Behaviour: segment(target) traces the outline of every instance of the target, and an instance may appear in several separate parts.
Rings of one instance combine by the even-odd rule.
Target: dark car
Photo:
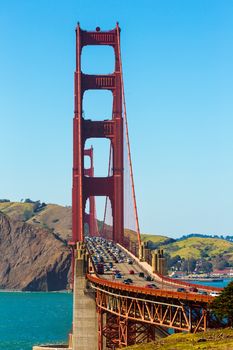
[[[100,274],[104,274],[104,265],[102,263],[98,263],[97,266],[97,273]]]
[[[130,282],[128,280],[124,280],[123,283],[127,285],[130,285]]]
[[[202,295],[207,295],[209,294],[205,291],[199,291],[198,293]]]
[[[144,278],[144,273],[143,272],[139,272],[139,277]]]
[[[145,280],[148,281],[152,281],[153,280],[151,276],[145,276]]]
[[[194,292],[197,293],[198,291],[199,290],[195,287],[190,287],[189,290],[190,292]]]
[[[128,278],[126,279],[129,283],[133,283],[133,282],[131,278]]]
[[[177,288],[177,292],[186,292],[186,289],[184,288]]]

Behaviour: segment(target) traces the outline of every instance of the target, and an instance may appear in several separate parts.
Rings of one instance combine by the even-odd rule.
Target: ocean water
[[[232,280],[233,282],[233,278],[227,278],[229,279],[224,279],[221,281],[209,281],[211,282],[197,280],[187,281],[191,283],[198,284],[208,286],[218,287],[219,288],[223,288],[227,286]]]
[[[72,323],[72,293],[35,293],[13,292],[0,292],[0,350],[31,350],[33,345],[40,344],[66,342]]]

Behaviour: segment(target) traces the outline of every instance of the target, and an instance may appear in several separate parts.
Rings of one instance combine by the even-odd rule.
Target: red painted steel
[[[164,332],[164,328],[168,329],[172,328],[181,331],[195,333],[199,331],[206,331],[207,323],[210,320],[208,310],[208,303],[205,301],[187,300],[182,298],[172,297],[167,297],[165,292],[162,296],[157,295],[145,294],[143,289],[135,291],[130,288],[125,290],[124,288],[117,290],[115,282],[115,287],[98,284],[92,282],[91,286],[96,290],[96,304],[98,309],[108,314],[115,315],[116,322],[113,326],[118,328],[118,333],[111,338],[119,345],[125,346],[129,345],[130,337],[133,341],[133,329],[129,326],[131,322],[136,326],[137,323],[151,325],[151,331],[158,327],[160,328],[159,333]]]
[[[85,213],[84,219],[84,223],[88,224],[89,228],[89,234],[91,237],[98,236],[99,234],[97,220],[96,214],[95,197],[90,195],[89,200],[90,209],[89,207],[89,214]],[[85,167],[84,172],[84,176],[93,177],[94,177],[94,171],[93,152],[93,147],[89,148],[91,149],[85,149],[84,152],[84,157],[87,156],[90,158],[90,168],[86,169]]]
[[[170,290],[160,289],[151,289],[149,288],[130,285],[126,285],[122,283],[118,282],[113,282],[88,274],[87,273],[87,278],[89,281],[99,285],[112,288],[116,290],[122,290],[130,292],[139,293],[145,295],[151,295],[157,297],[163,297],[172,299],[187,300],[198,302],[210,303],[210,302],[215,298],[209,295],[203,295],[195,293],[183,292],[178,292]]]
[[[92,196],[108,196],[111,202],[113,221],[113,240],[119,243],[123,243],[124,210],[123,195],[123,129],[122,106],[122,91],[119,49],[119,35],[120,31],[118,25],[113,30],[104,32],[99,29],[95,32],[86,31],[82,30],[78,24],[76,31],[76,61],[75,84],[75,99],[73,149],[74,147],[73,172],[72,207],[72,222],[73,242],[84,241],[84,211],[86,200]],[[113,175],[105,178],[97,177],[87,177],[84,173],[84,145],[86,140],[91,137],[106,138],[110,140],[113,150]],[[115,70],[113,74],[107,75],[90,75],[84,74],[81,70],[81,58],[82,48],[87,45],[109,45],[113,47],[115,54]],[[82,113],[82,102],[85,91],[90,90],[103,89],[110,90],[113,95],[113,108],[112,119],[108,121],[93,121],[84,119]]]

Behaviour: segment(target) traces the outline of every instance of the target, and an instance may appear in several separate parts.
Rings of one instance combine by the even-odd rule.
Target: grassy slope
[[[25,215],[27,215],[27,217],[29,217],[33,215],[33,204],[31,203],[11,202],[2,202],[4,203],[0,203],[0,211],[12,218],[12,219],[22,221],[25,219]]]
[[[155,243],[161,243],[161,244],[166,241],[170,237],[160,235],[144,234],[141,233],[141,239],[144,243],[145,242],[149,240]],[[137,233],[135,231],[127,229],[126,228],[124,232],[125,236],[131,237],[130,238],[130,240],[135,241],[137,241]]]
[[[160,235],[145,234],[141,234],[142,241],[147,241],[149,240],[155,243],[161,243],[168,239],[169,239],[169,237]]]
[[[34,207],[33,203],[9,202],[0,203],[0,210],[14,220],[19,221],[25,221],[29,223],[52,229],[59,235],[66,239],[71,237],[71,207],[65,207],[53,204],[47,204],[42,210],[38,212],[34,212]]]
[[[199,258],[201,257],[201,251],[204,249],[207,254],[211,257],[216,256],[220,254],[228,255],[228,258],[233,259],[233,243],[220,239],[212,238],[208,238],[192,237],[184,240],[178,241],[165,246],[164,247],[168,253],[172,256],[179,255],[182,257],[186,258],[190,257]]]
[[[199,349],[202,350],[206,349],[211,350],[233,350],[233,329],[218,329],[220,330],[208,331],[207,333],[189,334],[175,334],[170,336],[166,338],[153,343],[143,344],[127,347],[124,349],[135,350],[159,350],[157,349],[166,350],[195,350]]]
[[[71,238],[71,228],[72,230],[71,223],[71,207],[65,207],[58,205],[52,204],[48,204],[44,209],[35,214],[32,218],[28,220],[28,222],[46,227],[52,229],[64,238],[67,239]]]

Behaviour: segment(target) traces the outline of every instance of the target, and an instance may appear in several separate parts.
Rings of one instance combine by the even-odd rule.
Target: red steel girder
[[[207,325],[207,303],[186,302],[185,304],[176,299],[172,299],[170,300],[162,298],[155,298],[151,299],[142,294],[140,295],[130,292],[127,294],[123,293],[119,290],[110,289],[92,284],[92,286],[96,291],[96,306],[106,312],[113,314],[121,319],[126,319],[126,320],[138,323],[148,324],[165,328],[172,328],[176,330],[196,333],[198,331],[206,331]],[[122,327],[122,332],[125,330]]]

